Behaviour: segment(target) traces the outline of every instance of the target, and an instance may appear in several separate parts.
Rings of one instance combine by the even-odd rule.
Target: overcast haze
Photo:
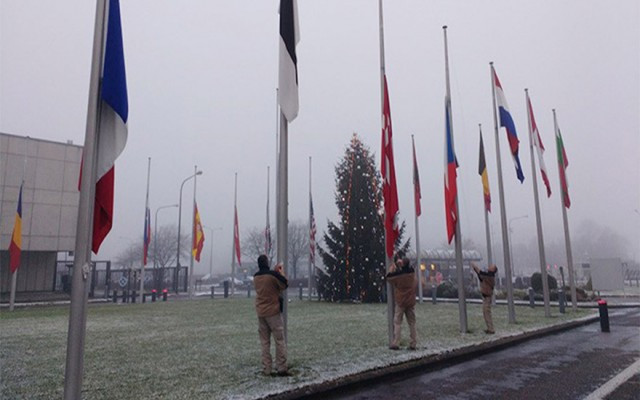
[[[443,193],[444,99],[445,88],[442,25],[448,25],[455,143],[458,161],[462,236],[484,246],[483,199],[478,167],[478,123],[482,123],[493,203],[491,218],[494,245],[500,242],[500,221],[489,64],[493,60],[517,126],[525,184],[517,182],[503,129],[500,133],[507,213],[509,219],[528,214],[529,218],[514,222],[513,243],[527,243],[536,237],[524,88],[528,88],[546,153],[545,158],[554,195],[548,199],[540,192],[545,241],[552,242],[563,238],[553,126],[552,107],[556,109],[570,164],[568,174],[572,204],[568,214],[573,237],[588,218],[628,239],[626,257],[640,258],[640,5],[637,0],[603,1],[385,1],[384,3],[386,68],[389,86],[401,217],[407,221],[407,233],[414,238],[410,135],[415,134],[423,195],[421,227],[422,248],[440,247],[446,239]],[[195,164],[205,172],[198,180],[198,204],[204,226],[224,228],[215,232],[214,263],[218,271],[227,270],[231,257],[234,172],[238,172],[238,206],[241,234],[265,223],[266,166],[271,164],[271,222],[275,222],[275,137],[278,36],[278,1],[218,1],[120,0],[129,98],[129,138],[125,150],[116,162],[115,221],[98,258],[115,257],[131,240],[142,237],[147,157],[152,159],[150,204],[154,214],[157,207],[178,202],[180,183],[192,173]],[[327,218],[336,219],[334,168],[355,131],[380,159],[380,97],[378,12],[376,0],[298,0],[301,38],[298,48],[300,112],[290,127],[289,220],[308,218],[308,157],[313,156],[313,192],[318,230],[324,232]],[[79,144],[84,142],[95,1],[0,0],[0,132]],[[176,208],[160,211],[159,225],[177,224]],[[201,271],[208,270],[209,232],[207,238]],[[191,210],[183,206],[184,232],[188,232]],[[190,205],[192,185],[186,184],[183,203]],[[596,254],[574,254],[575,263]]]

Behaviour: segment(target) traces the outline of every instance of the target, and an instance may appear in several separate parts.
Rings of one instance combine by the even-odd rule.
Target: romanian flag
[[[14,226],[12,235],[12,239],[9,247],[10,261],[10,270],[12,274],[16,272],[20,265],[21,258],[22,236],[22,196],[23,184],[21,184],[19,193],[19,197],[17,207]]]
[[[488,178],[488,174],[486,165],[484,148],[483,141],[482,132],[480,132],[480,138],[479,161],[479,167],[478,172],[481,177],[482,181],[484,198],[485,207],[488,212],[491,212],[491,199],[489,183]]]
[[[192,249],[192,253],[196,261],[200,262],[200,256],[202,251],[205,238],[198,209],[196,204],[194,205],[195,209],[193,228],[193,235],[192,233],[193,240]]]
[[[560,177],[561,191],[563,203],[566,208],[570,208],[571,203],[570,201],[568,189],[568,183],[566,173],[566,169],[569,165],[564,146],[563,141],[559,127],[557,127],[556,132],[556,141],[558,164],[558,168]]]
[[[522,183],[524,181],[524,177],[519,158],[519,141],[513,119],[509,109],[503,89],[495,71],[492,66],[493,82],[500,124],[500,126],[506,128],[508,142],[513,159],[518,180]]]
[[[457,207],[456,203],[457,195],[457,160],[455,154],[451,126],[450,101],[448,97],[445,101],[445,168],[444,179],[445,213],[448,243],[451,243],[456,231],[457,215]]]

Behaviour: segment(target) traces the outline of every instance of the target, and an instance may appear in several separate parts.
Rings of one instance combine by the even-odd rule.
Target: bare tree
[[[288,229],[288,260],[290,268],[290,273],[294,280],[297,278],[297,270],[301,259],[308,254],[309,244],[309,232],[308,223],[301,221],[296,221],[289,224]],[[249,271],[253,271],[257,268],[255,260],[257,260],[258,256],[265,253],[265,241],[264,228],[256,227],[250,229],[244,234],[244,238],[242,242],[242,254],[251,260]],[[276,249],[276,243],[274,242],[268,256],[270,260],[270,265],[273,265]]]
[[[297,271],[300,260],[309,253],[309,227],[307,223],[302,221],[296,221],[289,224],[288,231],[288,258],[290,269],[290,273],[292,272],[293,279],[297,279]]]

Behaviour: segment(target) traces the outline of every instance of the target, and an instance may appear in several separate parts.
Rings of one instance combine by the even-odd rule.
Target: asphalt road
[[[436,399],[440,400],[491,399],[582,399],[640,358],[640,309],[610,311],[611,333],[602,333],[598,322],[575,329],[533,340],[440,369],[392,378],[339,393],[324,394],[321,398],[358,400],[381,399]],[[615,398],[640,399],[634,379],[621,387]]]

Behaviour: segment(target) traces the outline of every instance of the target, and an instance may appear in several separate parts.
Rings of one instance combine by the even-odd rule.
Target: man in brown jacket
[[[287,356],[286,345],[284,335],[284,327],[281,313],[280,298],[281,293],[287,288],[288,283],[283,271],[282,265],[279,263],[273,271],[269,269],[269,263],[266,255],[262,255],[258,257],[258,264],[259,270],[254,276],[254,283],[256,294],[255,304],[259,325],[259,334],[261,343],[263,372],[266,375],[271,375],[272,369],[272,357],[270,351],[270,338],[273,334],[276,350],[276,367],[278,375],[285,376],[289,375],[287,365]]]
[[[480,289],[483,299],[483,314],[487,328],[484,333],[490,334],[494,334],[495,332],[492,320],[491,302],[495,284],[495,275],[497,271],[497,265],[490,265],[487,272],[481,271],[475,263],[471,263],[471,266],[478,276],[480,283]]]
[[[416,284],[414,269],[410,267],[410,263],[407,257],[403,259],[397,259],[396,262],[391,264],[387,277],[387,281],[393,286],[394,290],[395,307],[394,314],[394,329],[393,340],[390,349],[394,350],[398,350],[401,337],[401,330],[403,315],[405,315],[409,326],[410,334],[410,340],[409,349],[414,350],[416,349],[417,342],[415,310],[414,310],[416,302],[415,296]]]

